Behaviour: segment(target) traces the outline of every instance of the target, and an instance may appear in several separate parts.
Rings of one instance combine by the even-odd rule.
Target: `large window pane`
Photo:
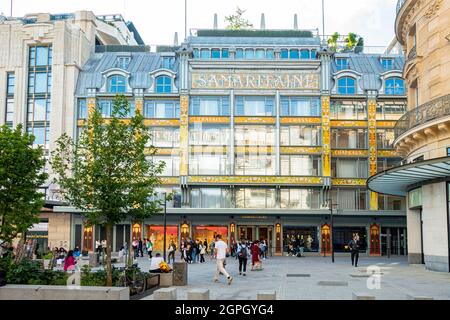
[[[281,175],[288,176],[319,176],[321,169],[321,156],[297,155],[281,155],[280,159],[281,165]]]
[[[293,188],[291,189],[281,189],[281,196],[280,201],[281,199],[280,208],[305,209],[319,209],[320,203],[320,189],[299,189]]]
[[[281,126],[280,131],[280,140],[282,146],[316,146],[320,145],[320,127],[316,126]]]
[[[256,125],[235,125],[235,144],[239,146],[245,146],[243,145],[252,146],[275,146],[275,130],[274,126]]]
[[[167,148],[172,148],[179,147],[179,128],[173,127],[154,127],[151,129],[152,139],[151,143],[156,147]]]
[[[241,116],[274,116],[275,114],[274,102],[275,102],[273,97],[249,97],[237,96],[236,99],[236,115]]]
[[[230,167],[228,161],[228,156],[225,154],[221,155],[207,154],[191,154],[189,160],[189,173],[192,175],[226,175],[230,173]]]
[[[189,137],[191,145],[222,145],[224,146],[229,144],[230,134],[230,129],[229,125],[222,125],[210,124],[196,123],[189,126]]]
[[[281,108],[281,116],[290,116],[317,117],[321,117],[321,112],[320,99],[316,98],[294,97],[282,97],[280,102]]]
[[[331,129],[331,144],[333,149],[365,149],[367,146],[367,129]]]
[[[228,208],[232,207],[231,196],[231,192],[229,189],[219,188],[201,188],[199,189],[195,188],[190,191],[190,204],[191,208]]]
[[[230,113],[229,96],[215,97],[201,97],[197,96],[191,98],[190,111],[190,115],[201,116],[228,116]]]
[[[275,208],[275,189],[251,188],[236,189],[236,208]]]
[[[235,160],[235,175],[275,175],[275,155],[261,155],[237,154]]]

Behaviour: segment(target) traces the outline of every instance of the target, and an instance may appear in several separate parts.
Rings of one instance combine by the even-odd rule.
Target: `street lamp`
[[[333,204],[332,202],[332,198],[328,199],[330,211],[330,243],[331,247],[332,263],[336,262],[335,261],[334,251],[333,240],[333,232],[334,228],[333,215],[333,207],[337,207],[339,205],[337,204]]]
[[[162,193],[164,194],[164,229],[163,246],[163,256],[165,262],[166,260],[166,230],[167,224],[166,217],[167,205],[166,207],[167,197],[166,192]]]

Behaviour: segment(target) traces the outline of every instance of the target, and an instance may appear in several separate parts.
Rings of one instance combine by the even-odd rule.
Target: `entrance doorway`
[[[381,227],[381,251],[382,255],[407,255],[407,251],[406,246],[407,242],[406,235],[406,228],[397,228]]]
[[[252,241],[261,240],[259,241],[265,240],[267,245],[269,254],[272,254],[273,250],[274,250],[272,242],[273,236],[273,226],[238,226],[238,236],[237,240],[245,239],[254,242]]]

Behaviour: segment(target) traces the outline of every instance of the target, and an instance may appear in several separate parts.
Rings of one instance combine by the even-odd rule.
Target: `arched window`
[[[310,59],[310,51],[307,49],[302,49],[301,51],[300,58],[303,59]]]
[[[292,59],[299,59],[299,51],[296,49],[291,49],[289,52],[289,58]]]
[[[156,78],[156,92],[159,93],[171,93],[172,91],[172,79],[168,76],[160,76]]]
[[[125,93],[126,91],[126,79],[124,76],[118,75],[113,75],[108,78],[108,92],[115,93]]]
[[[393,77],[385,80],[385,93],[388,95],[403,95],[405,94],[404,81],[403,79],[397,77]]]
[[[338,80],[338,94],[355,94],[356,92],[356,82],[354,78],[350,77],[343,77]]]

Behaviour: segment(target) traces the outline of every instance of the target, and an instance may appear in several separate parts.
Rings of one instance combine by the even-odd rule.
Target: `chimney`
[[[260,29],[266,29],[265,22],[265,16],[263,12],[261,15],[261,20]]]
[[[174,37],[174,44],[173,42],[174,46],[178,46],[178,32],[175,32]]]
[[[213,29],[218,29],[218,17],[216,12],[214,15],[214,22]]]
[[[298,18],[297,14],[294,14],[294,29],[297,30],[298,30]]]

